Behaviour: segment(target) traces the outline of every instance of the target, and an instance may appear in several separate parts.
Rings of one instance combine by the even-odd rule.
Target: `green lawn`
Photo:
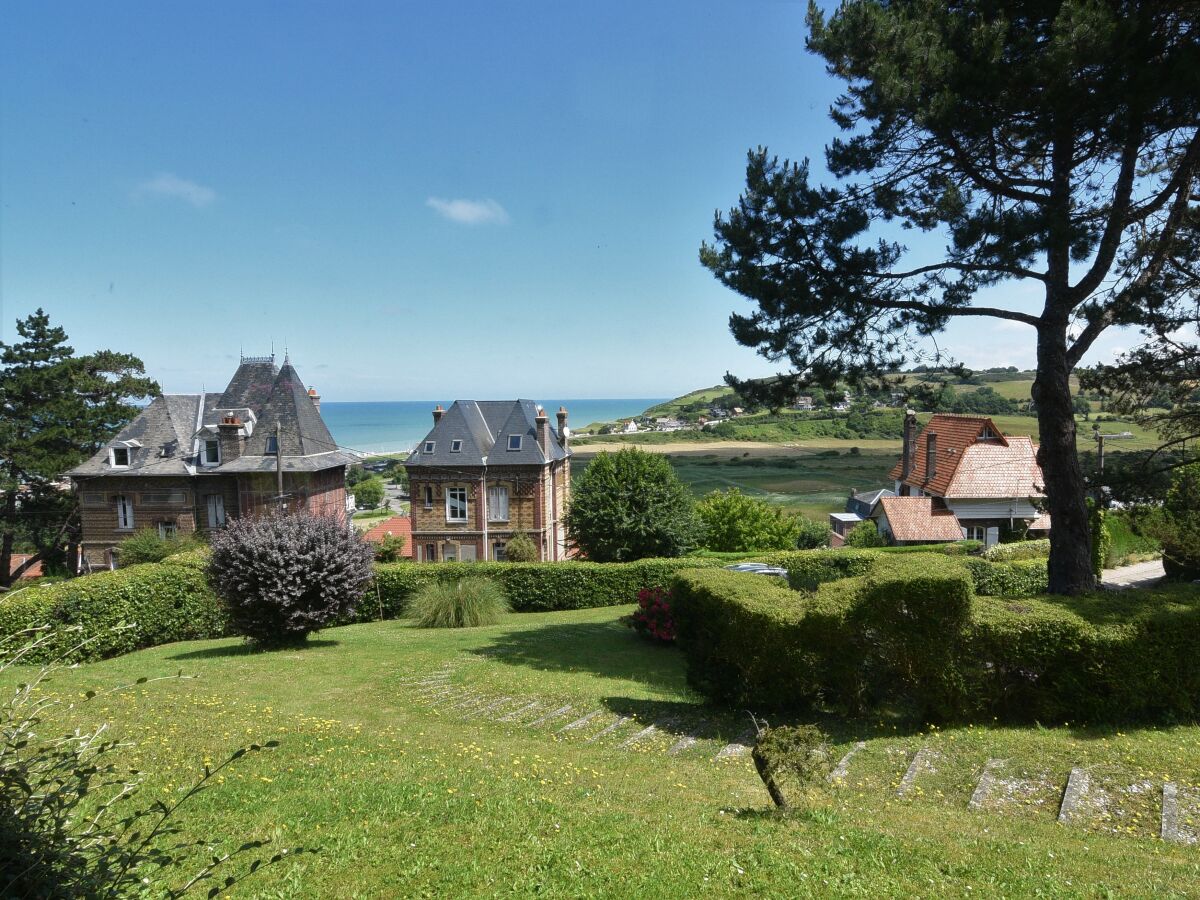
[[[769,813],[765,793],[744,756],[714,761],[717,752],[745,728],[744,712],[708,710],[685,686],[679,652],[645,644],[616,622],[627,608],[512,616],[501,626],[453,632],[420,631],[398,620],[329,630],[303,650],[251,654],[234,639],[171,645],[60,673],[52,687],[66,697],[148,676],[190,674],[195,680],[152,682],[86,705],[82,719],[49,722],[49,728],[111,722],[114,734],[137,744],[130,761],[150,774],[141,797],[174,798],[204,764],[244,742],[279,739],[280,748],[241,760],[217,788],[202,795],[184,819],[191,834],[220,836],[230,842],[265,835],[322,850],[268,869],[235,890],[241,896],[303,897],[480,896],[504,895],[682,897],[757,893],[768,896],[1186,896],[1200,884],[1200,850],[1157,841],[1157,785],[1165,778],[1186,783],[1200,776],[1200,728],[1089,730],[1070,727],[911,729],[886,721],[822,723],[836,738],[835,757],[863,739],[844,786],[829,790],[811,811],[783,819]],[[1056,805],[1069,769],[1092,765],[1094,780],[1112,791],[1114,816],[1071,827],[1055,824]],[[1029,777],[1027,800],[976,812],[966,808],[979,773],[988,758],[1007,759],[1005,774]],[[903,800],[895,790],[913,752],[926,745],[942,755]],[[667,749],[690,732],[698,741],[672,756]],[[556,730],[591,711],[598,715],[571,732]],[[536,716],[568,706],[557,719],[530,727]],[[531,703],[541,704],[506,722],[496,720]],[[620,715],[630,719],[605,736],[600,731]],[[655,722],[662,730],[621,746]],[[1125,794],[1117,789],[1144,781],[1143,791]],[[451,708],[460,695],[475,707]]]

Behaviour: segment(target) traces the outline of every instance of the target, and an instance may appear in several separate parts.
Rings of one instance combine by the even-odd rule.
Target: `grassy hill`
[[[1120,730],[1047,723],[1043,726],[912,728],[889,719],[820,721],[833,737],[832,760],[862,743],[839,786],[822,789],[809,808],[783,818],[774,813],[747,756],[720,752],[746,732],[746,714],[712,708],[687,688],[679,652],[645,644],[617,622],[625,608],[511,616],[498,627],[423,632],[400,620],[330,629],[302,650],[251,653],[235,639],[174,644],[63,672],[50,685],[64,700],[149,677],[150,682],[81,707],[47,711],[44,732],[111,722],[110,737],[134,743],[126,761],[147,774],[136,804],[177,799],[206,763],[249,741],[280,740],[279,748],[243,758],[180,814],[186,834],[226,850],[256,836],[318,850],[264,869],[231,891],[238,897],[496,896],[501,894],[654,898],[739,895],[804,897],[1011,896],[1189,896],[1200,881],[1197,849],[1156,839],[1162,781],[1193,782],[1200,767],[1200,728],[1193,726]],[[1108,805],[1065,827],[1055,820],[1067,774],[1075,766],[1088,767],[1094,785],[1110,792]],[[1024,793],[998,792],[979,809],[968,805],[987,760],[1004,760],[1003,777],[1023,779]],[[897,794],[902,775],[922,747],[938,754],[908,794]],[[196,679],[153,681],[181,670]],[[8,672],[5,685],[28,676]]]

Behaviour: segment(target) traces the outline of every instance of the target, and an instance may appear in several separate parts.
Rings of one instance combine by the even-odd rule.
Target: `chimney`
[[[432,412],[433,418],[435,425],[440,421],[445,412],[445,411],[439,403]]]
[[[228,462],[238,458],[243,454],[245,439],[242,433],[243,423],[237,415],[231,414],[222,418],[218,426],[220,453],[222,462]]]
[[[559,442],[564,448],[568,446],[570,434],[567,423],[568,417],[568,413],[565,407],[560,406],[557,416],[559,438]]]
[[[550,430],[548,417],[543,407],[538,406],[535,420],[537,441],[544,455],[548,458],[550,457],[549,445],[550,441]]]
[[[933,432],[929,432],[927,436],[926,459],[926,469],[925,478],[926,482],[930,481],[936,476],[937,468],[937,435]]]
[[[320,396],[316,391],[314,387],[310,386],[308,389],[308,394],[315,408],[319,412],[320,410]]]
[[[903,483],[910,477],[913,465],[917,424],[916,413],[910,408],[906,413],[903,429],[903,441],[901,475],[900,479]]]

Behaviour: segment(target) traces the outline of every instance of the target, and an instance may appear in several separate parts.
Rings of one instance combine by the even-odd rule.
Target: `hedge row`
[[[996,562],[1008,562],[1020,560],[1048,558],[1050,551],[1050,542],[1048,538],[1034,540],[997,544],[985,551],[982,556],[988,560]]]
[[[0,595],[0,638],[40,626],[66,626],[25,660],[35,663],[61,657],[70,662],[100,659],[170,642],[221,637],[230,634],[226,614],[205,580],[206,549],[174,555],[160,563],[150,563]],[[667,587],[678,571],[721,566],[720,560],[672,559],[606,564],[576,562],[533,564],[503,563],[404,563],[377,565],[375,581],[350,621],[366,621],[404,616],[408,597],[423,584],[472,576],[491,577],[501,584],[515,611],[574,609],[632,603],[641,587]]]
[[[973,575],[962,561],[931,554],[877,558],[865,574],[823,584],[810,593],[792,591],[763,579],[722,571],[681,572],[674,583],[676,625],[691,684],[714,700],[756,709],[836,709],[856,713],[904,705],[924,720],[1000,719],[1050,721],[1188,721],[1200,714],[1200,591],[1190,585],[1150,592],[1103,593],[1081,598],[1038,597],[1015,601],[976,595]]]

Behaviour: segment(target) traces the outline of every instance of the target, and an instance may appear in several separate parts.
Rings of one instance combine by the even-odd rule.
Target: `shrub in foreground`
[[[238,518],[214,536],[208,574],[213,589],[226,606],[234,632],[264,646],[302,643],[309,633],[351,616],[372,575],[373,550],[357,531],[333,519],[300,514]]]
[[[845,537],[845,545],[853,548],[862,549],[883,547],[887,545],[887,539],[881,534],[873,521],[864,521],[855,526]]]
[[[505,546],[505,556],[507,561],[517,563],[527,563],[539,561],[539,551],[531,537],[523,532],[516,532],[507,542]]]
[[[202,547],[202,542],[196,536],[176,533],[168,536],[159,535],[158,529],[147,527],[139,530],[123,540],[118,548],[121,566],[158,562],[178,553],[195,550]]]
[[[637,632],[657,642],[666,644],[674,642],[676,634],[675,624],[671,611],[671,596],[669,590],[657,588],[647,588],[638,592],[637,599],[638,608],[623,621]]]
[[[435,582],[426,585],[414,594],[409,603],[409,615],[415,619],[418,627],[429,628],[450,628],[473,627],[497,624],[508,610],[508,603],[502,588],[489,578],[467,577],[455,581]]]

